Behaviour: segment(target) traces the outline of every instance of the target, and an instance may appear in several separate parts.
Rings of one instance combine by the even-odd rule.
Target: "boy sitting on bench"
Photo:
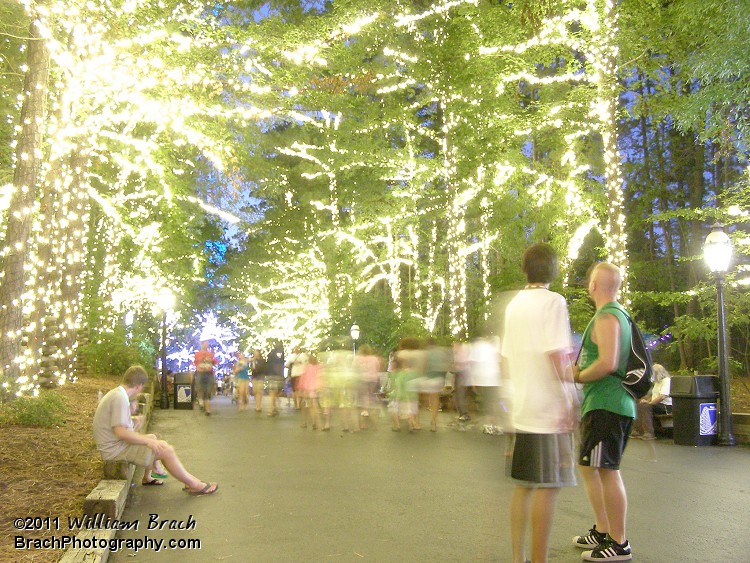
[[[105,395],[99,403],[93,421],[93,435],[99,451],[105,461],[125,461],[144,468],[143,485],[163,484],[163,480],[154,476],[165,477],[164,468],[173,476],[185,485],[185,490],[193,495],[204,495],[214,493],[218,488],[218,483],[205,483],[193,476],[184,468],[172,446],[168,443],[152,434],[141,434],[136,431],[131,412],[130,402],[142,392],[148,379],[145,369],[140,366],[131,366],[124,374],[122,384]]]

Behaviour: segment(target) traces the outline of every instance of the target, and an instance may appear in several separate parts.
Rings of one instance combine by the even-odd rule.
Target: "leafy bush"
[[[153,364],[155,350],[150,343],[143,341],[126,344],[123,338],[116,334],[107,334],[102,336],[99,342],[88,344],[79,348],[79,352],[85,359],[87,365],[92,374],[120,375],[125,372],[127,368],[135,364],[149,366]]]
[[[66,398],[53,391],[42,391],[38,397],[19,397],[0,406],[0,426],[51,427],[65,425],[65,415],[68,409]]]

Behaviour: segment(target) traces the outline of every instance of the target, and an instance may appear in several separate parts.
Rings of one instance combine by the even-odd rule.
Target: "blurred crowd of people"
[[[423,417],[431,432],[437,432],[438,411],[449,409],[457,411],[454,422],[460,429],[478,425],[488,434],[502,434],[506,409],[503,403],[498,338],[480,338],[472,342],[445,346],[430,338],[407,337],[402,339],[388,357],[381,356],[366,344],[355,350],[344,340],[332,350],[307,351],[296,345],[287,356],[281,343],[277,343],[267,355],[256,349],[249,355],[238,351],[230,374],[216,374],[216,360],[207,341],[195,355],[195,392],[199,406],[207,416],[211,414],[211,398],[215,393],[231,395],[239,411],[250,410],[252,401],[255,412],[275,416],[279,414],[279,401],[283,397],[301,413],[301,427],[326,431],[337,423],[345,433],[376,426],[381,415],[388,417],[393,431],[407,430],[413,432],[421,431]]]

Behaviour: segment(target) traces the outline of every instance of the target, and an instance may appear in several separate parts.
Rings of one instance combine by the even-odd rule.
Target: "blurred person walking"
[[[469,359],[469,369],[471,384],[478,398],[480,415],[483,423],[483,432],[492,435],[498,435],[503,433],[499,425],[498,414],[500,410],[500,355],[496,339],[482,337],[475,340],[471,345]]]
[[[266,367],[266,363],[260,350],[254,349],[250,364],[252,385],[255,407],[255,412],[260,413],[262,409],[262,403],[264,392],[264,388]]]
[[[303,373],[299,378],[298,389],[301,399],[301,404],[303,419],[301,428],[307,428],[308,422],[310,422],[313,430],[317,429],[319,416],[319,395],[322,384],[322,373],[323,367],[319,362],[317,357],[313,354],[308,353]]]
[[[360,411],[360,427],[365,429],[369,427],[370,420],[376,426],[380,408],[376,394],[379,388],[382,360],[372,349],[369,345],[365,344],[360,347],[354,361],[358,389],[357,398],[357,406]]]
[[[338,348],[330,352],[324,370],[325,393],[324,398],[324,423],[323,430],[330,430],[334,410],[338,410],[341,417],[343,431],[348,432],[352,429],[359,431],[359,421],[356,415],[356,397],[357,391],[356,376],[353,364],[353,356],[347,341],[343,339],[336,344]]]
[[[549,541],[556,502],[561,487],[576,485],[573,449],[573,431],[577,418],[577,395],[573,381],[570,357],[572,341],[567,306],[563,296],[549,290],[550,283],[556,278],[558,270],[557,256],[548,244],[534,244],[523,255],[523,268],[528,284],[513,297],[507,305],[502,333],[502,371],[512,382],[513,388],[511,425],[515,433],[508,471],[515,484],[510,503],[511,535],[514,563],[527,562],[525,541],[529,520],[531,524],[531,562],[542,563],[548,560]]]
[[[196,375],[198,395],[201,400],[204,411],[207,416],[211,415],[210,399],[213,393],[216,382],[214,370],[214,366],[218,364],[218,360],[209,346],[209,341],[202,341],[200,350],[195,353],[194,360],[194,364],[196,367]]]
[[[268,416],[278,416],[277,400],[279,393],[284,387],[285,382],[284,375],[284,367],[285,367],[283,346],[280,342],[276,342],[273,348],[269,353],[266,360],[266,380],[269,390],[269,396],[270,406]]]
[[[234,382],[236,386],[237,390],[238,411],[249,410],[249,405],[250,361],[241,350],[236,353],[237,359],[233,367]]]
[[[292,352],[286,362],[286,366],[291,384],[293,402],[296,410],[300,410],[303,396],[299,391],[299,386],[300,378],[304,373],[308,359],[308,355],[302,351],[299,346],[295,346]]]
[[[393,431],[401,431],[401,420],[406,418],[410,432],[421,430],[418,415],[418,388],[419,380],[424,372],[425,364],[425,356],[418,338],[409,337],[401,339],[393,358],[393,399],[389,405],[393,422]]]
[[[459,424],[467,423],[471,421],[469,402],[469,389],[471,385],[469,369],[469,362],[470,348],[468,343],[460,342],[455,342],[453,346],[453,358],[454,364],[453,368],[454,378],[454,401],[458,416],[457,420]]]
[[[433,433],[437,431],[437,418],[440,407],[440,394],[445,386],[446,376],[450,370],[452,365],[452,358],[450,349],[438,345],[434,338],[428,338],[425,353],[425,364],[424,375],[419,382],[419,391],[427,396],[428,408],[430,412],[430,429]]]

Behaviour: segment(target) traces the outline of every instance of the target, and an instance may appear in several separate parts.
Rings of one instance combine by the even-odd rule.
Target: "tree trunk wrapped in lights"
[[[0,289],[0,367],[4,372],[3,378],[10,386],[11,394],[18,386],[27,389],[34,384],[27,380],[18,381],[29,376],[25,368],[29,358],[28,349],[23,351],[23,341],[29,337],[24,312],[25,272],[41,162],[49,68],[49,55],[36,20],[30,24],[30,37],[28,43],[27,72],[25,78],[20,130],[16,152],[16,165],[13,181],[13,190],[7,222]]]

